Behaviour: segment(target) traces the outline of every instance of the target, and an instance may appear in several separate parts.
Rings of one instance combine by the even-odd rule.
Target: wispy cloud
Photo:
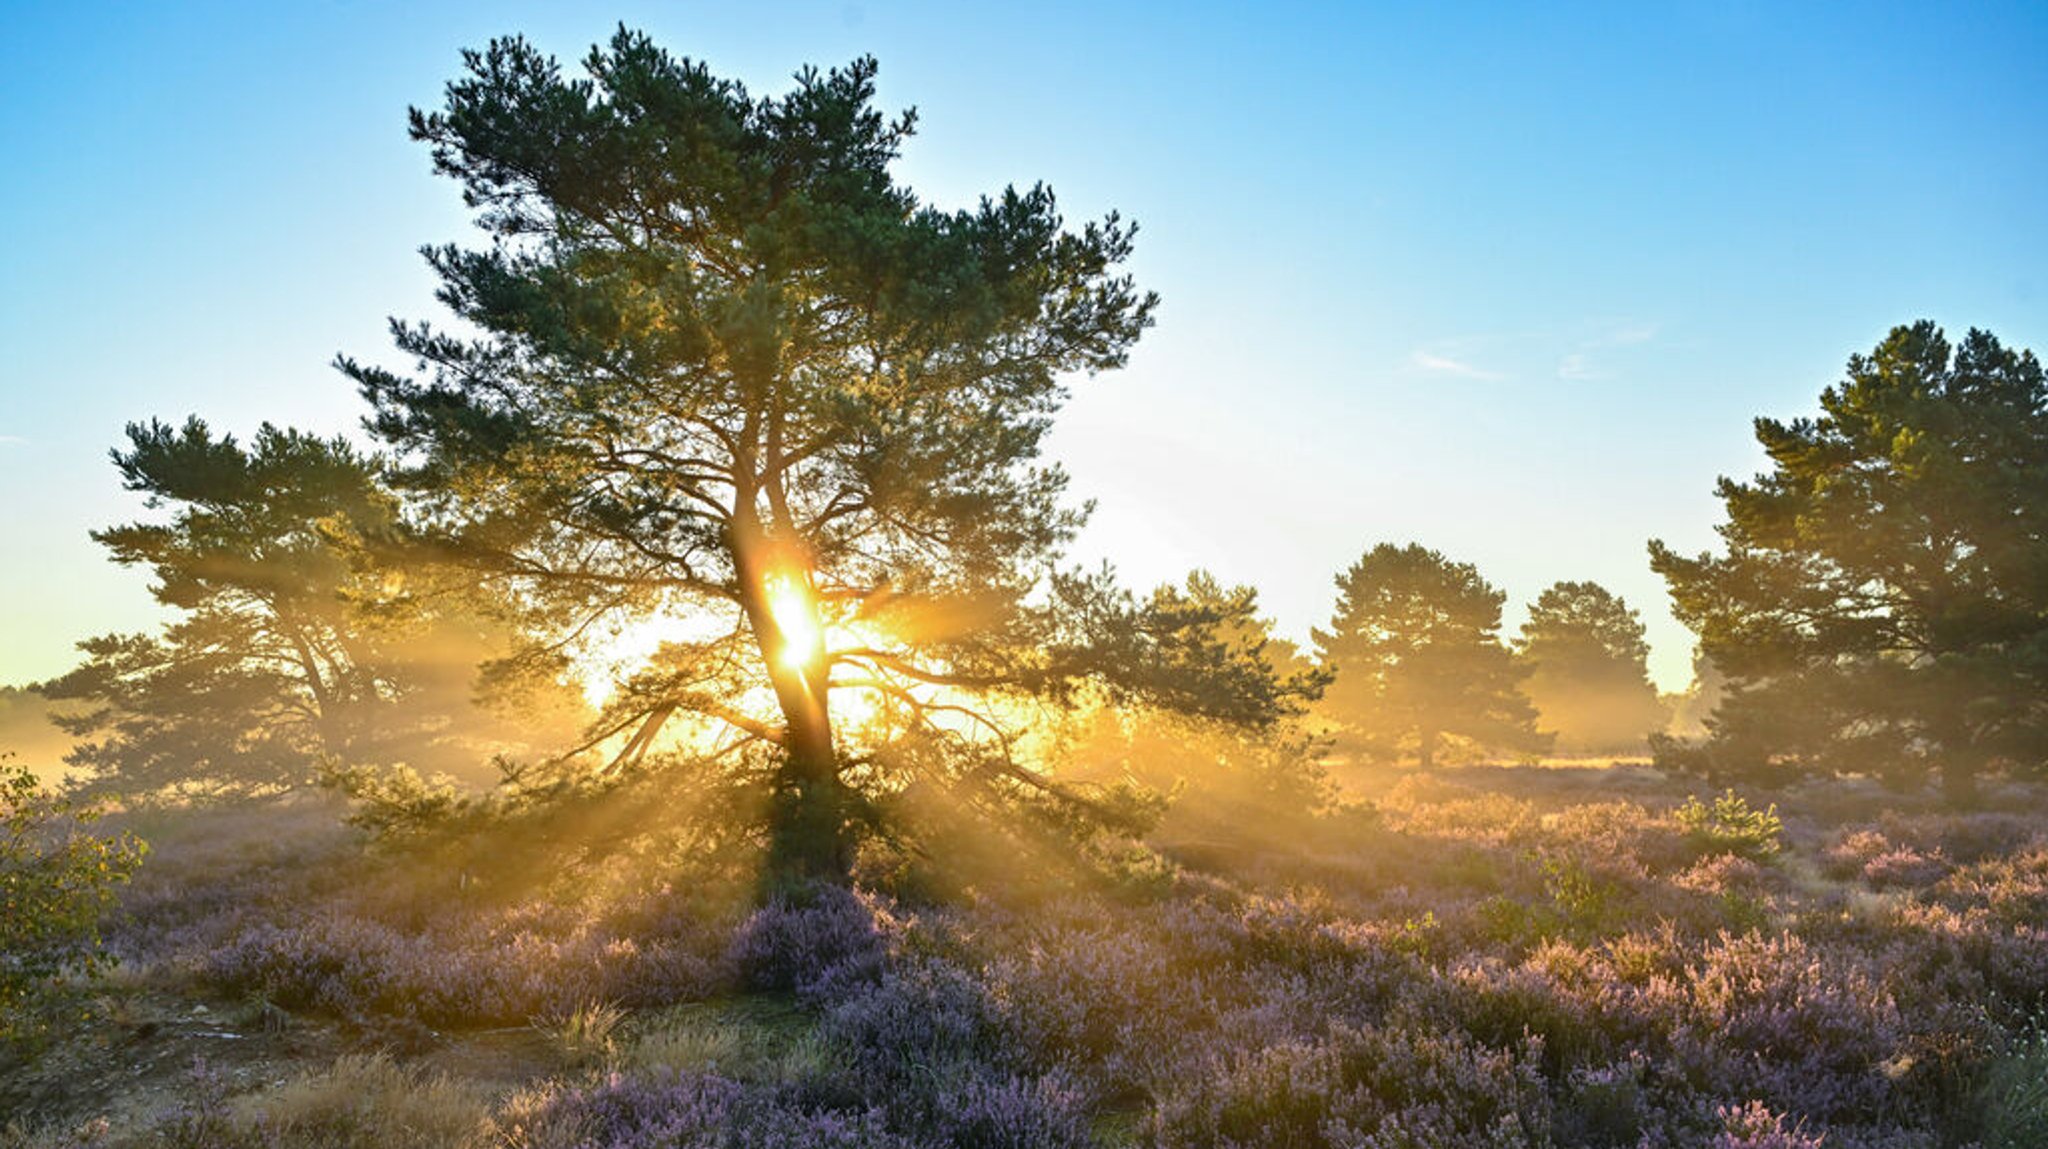
[[[1411,353],[1410,361],[1413,366],[1428,373],[1477,380],[1496,381],[1507,377],[1499,372],[1484,369],[1460,360],[1419,349]]]
[[[1660,329],[1658,324],[1652,323],[1619,326],[1589,343],[1590,346],[1624,346],[1646,343],[1655,339]]]
[[[1605,373],[1596,370],[1588,363],[1587,358],[1582,352],[1565,355],[1559,362],[1556,370],[1557,378],[1570,381],[1585,381],[1605,378]]]
[[[21,436],[5,434],[0,434],[0,446],[28,445],[29,440]]]
[[[1562,356],[1556,367],[1556,378],[1568,381],[1592,381],[1613,378],[1612,372],[1600,366],[1594,353],[1610,349],[1638,346],[1655,341],[1661,328],[1656,323],[1624,323],[1610,326],[1578,342],[1575,350]]]

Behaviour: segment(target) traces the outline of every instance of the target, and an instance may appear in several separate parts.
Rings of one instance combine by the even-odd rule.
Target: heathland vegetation
[[[2033,354],[1922,323],[1895,329],[1821,395],[1818,417],[1755,425],[1772,470],[1722,485],[1721,552],[1649,551],[1701,648],[1691,694],[1659,698],[1638,613],[1597,583],[1557,581],[1504,637],[1505,596],[1473,566],[1416,543],[1372,542],[1337,579],[1331,618],[1302,649],[1274,635],[1253,591],[1202,573],[1144,592],[1063,558],[1082,518],[1040,447],[1075,376],[1120,367],[1157,302],[1123,271],[1136,230],[1115,216],[1070,227],[1047,188],[1006,189],[961,212],[926,205],[891,170],[915,117],[877,111],[869,59],[763,99],[624,30],[572,76],[519,39],[492,42],[411,129],[474,210],[484,243],[428,250],[450,324],[393,323],[404,370],[341,358],[367,404],[368,443],[266,426],[245,443],[195,418],[134,423],[113,462],[152,516],[93,533],[115,562],[148,571],[169,623],[88,640],[76,670],[0,697],[0,736],[44,771],[0,764],[0,1145],[1003,1146],[2030,1146],[2048,1133],[2048,385]]]

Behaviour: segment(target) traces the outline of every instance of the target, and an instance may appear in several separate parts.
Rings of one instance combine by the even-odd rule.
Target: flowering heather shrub
[[[2013,926],[2038,927],[2048,922],[2048,845],[2036,844],[2014,855],[1986,860],[1957,869],[1932,892],[1938,901],[1959,909],[1982,908],[1996,921]]]
[[[1579,804],[1542,816],[1541,825],[1546,844],[1580,858],[1638,872],[1662,873],[1682,867],[1692,856],[1673,818],[1658,815],[1636,802],[1617,801]]]
[[[1767,868],[1748,858],[1732,854],[1716,854],[1701,858],[1671,879],[1676,887],[1698,893],[1719,896],[1730,894],[1761,898],[1782,890],[1786,884],[1780,871]]]
[[[1153,1144],[1163,1147],[1197,1145],[1236,1149],[1342,1146],[1427,1146],[1522,1147],[1549,1144],[1550,1102],[1535,1063],[1541,1051],[1521,1053],[1483,1049],[1456,1034],[1337,1027],[1322,1041],[1271,1046],[1221,1061],[1161,1099],[1148,1131]]]
[[[486,919],[461,922],[439,934],[405,934],[374,921],[331,909],[312,914],[287,927],[260,921],[248,924],[209,954],[195,959],[196,973],[225,992],[257,992],[284,1008],[319,1010],[358,1020],[381,1014],[411,1017],[430,1025],[516,1024],[536,1015],[565,1012],[594,999],[638,1006],[705,997],[731,983],[727,967],[714,955],[703,954],[704,938],[641,942],[586,930],[553,936],[523,931],[508,934]]]
[[[1874,889],[1904,888],[1917,889],[1932,885],[1949,872],[1951,866],[1938,850],[1931,854],[1923,854],[1914,849],[1903,847],[1886,851],[1866,861],[1861,872],[1862,879]]]
[[[1772,1103],[1777,1109],[1827,1119],[1872,1113],[1898,1100],[1882,1066],[1899,1053],[1906,1035],[1896,1004],[1869,961],[1851,953],[1818,950],[1789,932],[1776,937],[1720,935],[1693,963],[1684,989],[1689,999],[1674,1041],[1677,1058],[1711,1095],[1745,1097]]]
[[[1088,1128],[1084,1094],[1065,1078],[1056,1074],[1034,1080],[1016,1077],[991,1078],[978,1075],[939,1092],[936,1117],[937,1143],[957,1149],[1083,1149],[1094,1144]]]
[[[806,1000],[826,1002],[880,976],[888,945],[878,925],[877,908],[849,890],[818,886],[776,899],[747,918],[734,933],[727,954],[749,988],[770,991],[793,991]]]
[[[1898,830],[1904,823],[1892,822],[1893,831],[1864,828],[1840,832],[1821,853],[1822,872],[1837,880],[1860,880],[1875,889],[1919,889],[1936,883],[1953,868],[1941,846],[1927,843],[1938,840],[1939,834]]]
[[[879,1109],[853,1111],[804,1107],[788,1090],[770,1086],[749,1086],[711,1074],[680,1072],[628,1077],[615,1073],[594,1084],[570,1087],[548,1085],[514,1098],[498,1118],[507,1144],[526,1149],[642,1149],[665,1146],[711,1149],[923,1149],[926,1144],[890,1133]]]
[[[1881,815],[1878,822],[1887,838],[1925,853],[1939,852],[1961,864],[1971,864],[1998,856],[2016,853],[2048,833],[2039,817],[2007,812],[1905,814],[1889,811]]]
[[[1752,1101],[1745,1105],[1720,1107],[1716,1112],[1723,1125],[1722,1131],[1711,1143],[1712,1149],[1819,1149],[1825,1142],[1824,1135],[1808,1135],[1798,1122],[1788,1129],[1784,1115],[1774,1113],[1760,1102]]]
[[[1558,1144],[1587,1147],[1629,1147],[1643,1149],[1664,1143],[1663,1135],[1673,1119],[1659,1107],[1649,1083],[1651,1068],[1647,1057],[1634,1050],[1621,1060],[1575,1067],[1566,1074],[1560,1106],[1556,1109],[1554,1134]]]
[[[1396,805],[1392,795],[1382,807],[1394,812],[1387,822],[1390,828],[1411,836],[1446,838],[1494,846],[1520,845],[1532,842],[1539,837],[1541,823],[1533,803],[1499,794],[1481,794],[1472,797],[1429,804]]]
[[[1708,1145],[1956,1149],[1988,1136],[1992,1112],[2033,1113],[2024,1084],[2042,1061],[2014,1039],[2048,1003],[2048,841],[2010,815],[1884,814],[1877,796],[1821,816],[1807,790],[1783,796],[1795,833],[1763,836],[1795,857],[1779,866],[1749,847],[1702,849],[1666,806],[1683,792],[1616,791],[1597,778],[1501,771],[1492,792],[1425,777],[1401,784],[1379,823],[1341,834],[1326,826],[1174,875],[1141,895],[1064,881],[1015,891],[997,882],[911,914],[889,898],[822,890],[758,908],[646,851],[580,857],[572,869],[476,884],[412,858],[312,847],[173,844],[160,856],[185,872],[189,902],[141,877],[130,893],[148,917],[116,928],[156,972],[387,1026],[511,1024],[593,999],[645,1007],[717,996],[720,1001],[621,1021],[617,1076],[571,1078],[523,1093],[490,1113],[503,1144],[538,1149],[620,1145],[1082,1146],[1112,1125],[1138,1143],[1162,1146],[1573,1146],[1662,1149]]]
[[[934,958],[922,957],[895,962],[876,984],[827,1009],[819,1023],[819,1035],[838,1050],[847,1063],[881,1079],[902,1079],[944,1064],[974,1062],[1002,1068],[1018,1060],[984,990],[966,970]]]
[[[1153,1090],[1186,1071],[1199,1035],[1213,1028],[1222,1013],[1245,1002],[1259,975],[1208,956],[1210,944],[1180,947],[1157,914],[1137,912],[1109,921],[1099,912],[1084,916],[1070,903],[1063,917],[986,951],[980,975],[1008,1033],[1044,1068],[1063,1068],[1094,1081],[1108,1094]]]
[[[1893,849],[1893,845],[1882,831],[1872,828],[1857,828],[1838,832],[1821,852],[1820,861],[1822,872],[1834,880],[1847,881],[1859,878],[1870,861]]]

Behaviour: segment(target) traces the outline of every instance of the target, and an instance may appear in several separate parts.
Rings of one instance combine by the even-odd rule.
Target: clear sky
[[[900,174],[927,200],[954,207],[1009,183],[1049,182],[1075,221],[1115,208],[1142,224],[1134,272],[1164,303],[1128,370],[1079,384],[1055,438],[1079,494],[1100,503],[1080,557],[1110,559],[1141,586],[1202,566],[1257,588],[1284,631],[1299,636],[1330,613],[1333,574],[1377,541],[1418,541],[1478,566],[1519,608],[1553,580],[1594,579],[1623,595],[1646,616],[1661,685],[1683,687],[1691,638],[1671,620],[1643,546],[1654,535],[1690,551],[1713,543],[1715,476],[1757,470],[1750,418],[1806,413],[1848,356],[1916,317],[2048,352],[2048,5],[1612,4],[800,4],[49,3],[0,6],[0,684],[63,671],[79,637],[153,622],[144,576],[108,565],[85,531],[142,513],[105,458],[129,419],[201,417],[243,433],[265,419],[331,433],[354,427],[359,401],[327,364],[338,351],[388,361],[385,317],[436,314],[418,246],[473,237],[456,193],[403,131],[407,105],[435,105],[464,48],[513,31],[572,61],[622,20],[766,94],[802,65],[877,55],[883,104],[921,110]]]

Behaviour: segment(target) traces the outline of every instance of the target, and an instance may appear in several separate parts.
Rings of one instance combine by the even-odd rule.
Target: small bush
[[[728,953],[749,989],[770,991],[793,991],[806,999],[829,1000],[839,991],[878,979],[887,950],[873,909],[853,892],[833,887],[817,886],[778,898],[752,915],[735,931]]]
[[[112,903],[115,886],[124,881],[146,853],[147,845],[130,834],[98,838],[83,828],[100,815],[96,809],[77,805],[44,789],[27,767],[0,754],[0,1042],[24,1041],[39,1028],[23,1008],[56,977],[67,972],[97,973],[109,962],[97,929],[102,912]]]
[[[923,1149],[920,1144],[889,1131],[884,1114],[878,1109],[843,1109],[809,1103],[798,1091],[771,1086],[751,1086],[717,1075],[685,1072],[629,1076],[614,1074],[593,1085],[569,1087],[551,1084],[513,1098],[499,1118],[507,1143],[526,1149],[640,1149],[647,1146],[729,1146],[735,1149]]]
[[[1808,1135],[1799,1122],[1787,1129],[1785,1116],[1773,1112],[1761,1103],[1753,1101],[1741,1106],[1724,1106],[1717,1109],[1717,1114],[1723,1125],[1723,1130],[1711,1143],[1712,1149],[1820,1149],[1826,1139],[1822,1136]]]
[[[1759,862],[1773,858],[1780,852],[1782,824],[1775,804],[1759,812],[1732,790],[1727,790],[1709,806],[1694,795],[1674,811],[1674,816],[1694,850],[1701,857],[1723,853]]]

